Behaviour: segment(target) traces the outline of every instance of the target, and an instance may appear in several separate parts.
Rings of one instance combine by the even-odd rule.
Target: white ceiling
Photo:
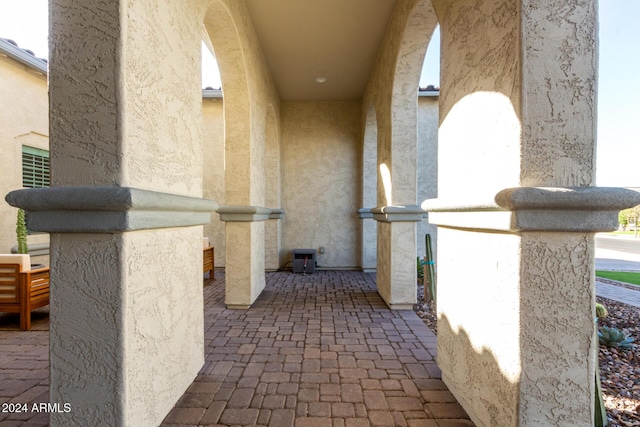
[[[289,101],[298,100],[359,100],[362,96],[396,0],[246,0],[248,9],[281,99]],[[327,82],[320,84],[314,80],[319,77],[325,77]]]

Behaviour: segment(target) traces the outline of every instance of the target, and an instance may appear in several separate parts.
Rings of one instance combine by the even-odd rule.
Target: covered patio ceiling
[[[248,9],[276,86],[282,100],[288,101],[311,100],[319,101],[358,100],[363,94],[396,1],[390,0],[246,0]],[[327,79],[322,83],[316,82],[320,78]]]

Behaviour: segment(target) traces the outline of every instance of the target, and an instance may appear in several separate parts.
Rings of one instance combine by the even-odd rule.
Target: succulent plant
[[[603,318],[607,317],[608,313],[607,309],[606,308],[603,304],[599,303],[596,303],[596,316],[599,318]]]
[[[18,209],[16,228],[16,232],[18,245],[18,254],[28,254],[27,235],[27,230],[25,222],[25,211],[22,209]]]
[[[633,347],[634,338],[627,335],[622,331],[616,328],[610,328],[606,326],[602,326],[598,331],[599,343],[608,347],[629,348]]]

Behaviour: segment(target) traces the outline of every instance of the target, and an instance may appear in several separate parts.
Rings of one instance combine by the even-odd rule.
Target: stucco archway
[[[277,129],[271,130],[279,121],[279,99],[266,64],[245,3],[226,0],[218,0],[210,4],[205,14],[204,25],[215,51],[221,76],[224,100],[225,142],[225,205],[218,210],[221,220],[225,222],[225,302],[229,308],[248,308],[258,296],[265,285],[265,221],[270,217],[270,210],[265,207],[265,138],[270,138]]]
[[[378,176],[377,207],[374,211],[374,217],[377,221],[377,279],[378,291],[391,308],[409,308],[416,302],[416,262],[417,250],[416,223],[423,220],[417,199],[418,87],[425,54],[431,36],[437,24],[437,19],[429,0],[406,2],[398,3],[389,24],[389,30],[364,98],[363,106],[374,105],[378,124],[377,147]]]

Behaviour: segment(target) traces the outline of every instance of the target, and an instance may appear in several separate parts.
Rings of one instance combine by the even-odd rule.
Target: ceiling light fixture
[[[318,77],[314,80],[318,83],[325,83],[327,79],[323,77]]]

